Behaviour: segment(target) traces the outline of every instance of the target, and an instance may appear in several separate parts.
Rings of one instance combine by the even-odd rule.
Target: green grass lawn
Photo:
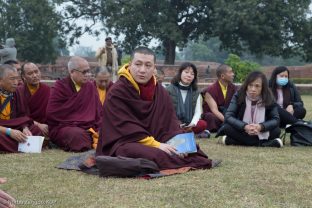
[[[203,150],[213,159],[223,159],[221,166],[211,170],[192,171],[188,173],[150,180],[110,178],[99,178],[95,176],[86,175],[80,172],[60,170],[53,167],[75,153],[67,153],[60,150],[48,150],[40,154],[0,154],[0,176],[8,179],[7,183],[0,186],[4,190],[14,196],[18,201],[18,207],[121,207],[244,207],[312,207],[312,172],[311,147],[291,147],[287,145],[282,149],[270,148],[232,147],[217,144],[217,139],[208,139],[198,140]],[[308,113],[306,119],[312,119],[312,96],[303,96]]]

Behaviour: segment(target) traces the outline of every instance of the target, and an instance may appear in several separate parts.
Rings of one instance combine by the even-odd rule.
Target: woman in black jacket
[[[277,107],[275,103],[274,98],[268,86],[268,82],[264,74],[258,71],[254,71],[249,74],[239,90],[233,97],[225,115],[224,132],[226,136],[222,137],[222,143],[228,145],[262,146],[278,147],[282,147],[283,145],[282,141],[278,138],[280,134],[279,123],[279,117]]]
[[[280,118],[280,127],[284,127],[288,124],[292,124],[296,123],[299,119],[303,119],[306,114],[306,110],[303,103],[300,95],[294,83],[289,80],[289,70],[284,66],[279,66],[273,70],[270,80],[269,84],[278,105],[278,110]]]

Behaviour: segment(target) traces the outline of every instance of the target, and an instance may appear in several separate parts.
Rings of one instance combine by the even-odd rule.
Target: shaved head
[[[21,69],[21,75],[25,83],[29,85],[36,86],[40,83],[41,77],[41,73],[39,69],[36,64],[35,64],[31,62],[28,62],[24,64]]]
[[[96,70],[96,74],[95,78],[97,87],[101,89],[106,89],[108,87],[111,80],[111,75],[109,71],[108,71],[106,67],[97,67]]]

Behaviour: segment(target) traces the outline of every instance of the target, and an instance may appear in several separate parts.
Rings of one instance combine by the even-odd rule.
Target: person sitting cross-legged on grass
[[[182,155],[178,153],[174,146],[165,143],[170,139],[176,135],[184,132],[179,126],[179,122],[175,114],[171,99],[167,91],[158,83],[153,75],[155,70],[156,57],[153,51],[145,47],[139,47],[132,53],[130,63],[119,70],[119,78],[108,93],[103,110],[103,121],[98,145],[96,155],[119,156],[134,158],[144,158],[152,161],[156,163],[160,170],[172,169],[176,169],[184,167],[200,169],[198,168],[208,169],[216,166],[220,162],[215,162],[208,158],[200,149],[195,153],[187,155]]]
[[[225,115],[224,132],[226,136],[222,137],[222,143],[226,145],[235,145],[271,147],[282,147],[283,145],[282,141],[278,138],[280,134],[279,123],[279,117],[276,103],[272,94],[268,87],[268,83],[264,74],[258,71],[254,71],[249,74],[238,92],[233,97]]]
[[[90,73],[89,63],[83,58],[76,56],[70,58],[68,65],[69,76],[61,80],[56,81],[52,89],[48,103],[46,113],[47,119],[47,123],[49,127],[49,137],[54,144],[66,151],[80,152],[89,150],[92,148],[96,148],[98,135],[98,130],[101,120],[101,103],[95,85],[88,80],[88,76]]]
[[[31,118],[27,116],[24,100],[22,99],[16,91],[18,83],[18,74],[16,69],[12,66],[5,64],[0,65],[0,152],[14,153],[18,151],[18,144],[26,141],[27,137],[33,135],[38,136],[42,135],[40,129],[36,126]]]
[[[278,105],[278,110],[280,118],[280,127],[284,127],[288,124],[292,124],[296,123],[299,119],[303,119],[306,114],[306,109],[304,108],[304,104],[298,91],[294,83],[289,80],[289,71],[287,67],[283,66],[279,66],[273,70],[269,84]]]
[[[171,83],[167,88],[168,92],[172,99],[176,114],[178,118],[183,125],[186,130],[192,131],[196,134],[202,133],[206,129],[207,125],[206,121],[201,119],[201,115],[203,111],[202,105],[203,101],[201,94],[198,89],[197,84],[197,69],[195,65],[191,63],[187,62],[181,65],[178,72],[174,78],[172,79]]]

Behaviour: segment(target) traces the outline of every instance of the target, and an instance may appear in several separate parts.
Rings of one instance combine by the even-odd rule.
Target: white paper
[[[43,145],[44,137],[40,136],[28,136],[26,142],[24,143],[19,143],[18,147],[18,151],[28,153],[41,153],[42,145]]]

